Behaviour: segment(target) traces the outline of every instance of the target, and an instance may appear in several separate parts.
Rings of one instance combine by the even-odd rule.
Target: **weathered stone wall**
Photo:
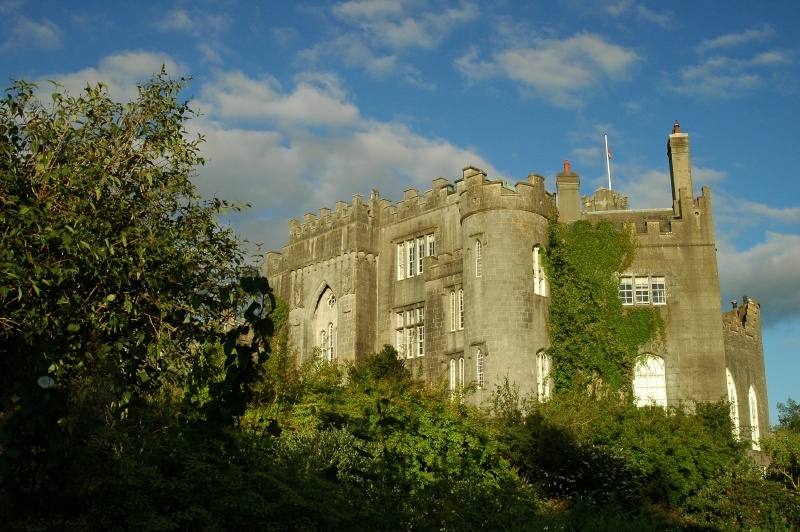
[[[769,407],[765,374],[760,315],[760,305],[755,301],[744,296],[742,304],[722,315],[726,364],[732,375],[736,389],[741,435],[746,439],[751,433],[749,394],[750,387],[754,387],[757,398],[759,428],[762,438],[769,430]]]

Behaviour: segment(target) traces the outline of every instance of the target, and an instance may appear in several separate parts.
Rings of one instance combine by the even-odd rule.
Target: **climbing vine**
[[[633,370],[640,347],[649,342],[663,340],[665,323],[658,310],[651,307],[623,307],[619,297],[618,274],[626,270],[632,262],[635,249],[634,239],[628,231],[618,232],[610,222],[601,222],[595,227],[587,221],[578,221],[569,226],[553,220],[550,225],[549,244],[545,265],[551,288],[551,302],[549,312],[549,330],[551,344],[547,351],[553,362],[551,376],[557,393],[572,391],[595,393],[601,390],[630,392]]]

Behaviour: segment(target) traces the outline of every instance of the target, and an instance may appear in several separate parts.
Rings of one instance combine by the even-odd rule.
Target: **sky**
[[[188,127],[206,136],[201,155],[207,160],[194,179],[203,196],[245,201],[252,208],[228,220],[235,230],[260,250],[279,249],[288,242],[288,220],[378,189],[382,198],[399,201],[405,189],[429,190],[433,178],[459,179],[463,167],[475,165],[494,177],[515,182],[534,172],[545,176],[547,190],[555,192],[555,176],[567,158],[581,177],[581,195],[607,185],[604,136],[608,134],[613,188],[629,197],[629,208],[671,207],[666,141],[676,119],[690,138],[695,196],[703,185],[711,187],[723,311],[745,294],[761,303],[771,423],[777,423],[775,403],[800,398],[800,39],[800,3],[795,0],[704,2],[677,0],[668,3],[631,0],[539,2],[503,0],[363,0],[316,2],[297,0],[90,1],[0,0],[0,75],[37,82],[47,90],[54,79],[76,95],[88,83],[105,82],[113,96],[124,101],[135,96],[135,87],[164,66],[173,77],[192,76],[185,95],[199,114]]]

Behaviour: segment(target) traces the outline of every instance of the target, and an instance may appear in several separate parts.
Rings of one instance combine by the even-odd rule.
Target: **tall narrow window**
[[[456,363],[455,359],[451,359],[449,363],[449,385],[451,392],[455,392],[457,384],[456,381]]]
[[[334,353],[334,339],[333,324],[329,322],[328,329],[328,345],[327,360],[332,361]]]
[[[541,262],[540,249],[540,245],[534,246],[532,251],[533,257],[534,291],[535,294],[545,296],[547,295],[546,281],[543,267]]]
[[[536,355],[536,369],[537,389],[539,400],[541,401],[550,397],[550,384],[551,358],[541,349]]]
[[[477,366],[477,385],[480,390],[485,386],[485,378],[484,355],[482,349],[478,349],[476,354]]]
[[[655,355],[643,355],[637,363],[634,369],[634,375],[633,386],[635,399],[639,407],[645,406],[653,404],[666,408],[667,404],[666,389],[665,368],[664,359]]]
[[[475,247],[476,272],[476,277],[482,277],[482,244],[480,240],[476,240]]]
[[[454,291],[451,291],[450,296],[450,330],[455,332],[456,328],[456,322],[457,318],[456,309],[456,295]]]
[[[460,330],[464,328],[464,296],[463,289],[459,289],[458,300],[459,307],[458,320],[458,329]]]
[[[417,237],[417,274],[423,274],[423,259],[425,255],[425,241],[424,237]]]
[[[405,247],[404,243],[399,243],[401,244],[397,244],[397,280],[401,280],[405,278]]]
[[[462,389],[464,387],[465,373],[465,366],[464,359],[462,356],[459,360],[459,389]]]
[[[726,376],[728,393],[728,397],[730,404],[730,415],[734,426],[733,431],[734,437],[739,440],[740,436],[740,424],[738,404],[738,399],[734,380],[730,371],[727,367],[726,370]]]
[[[435,256],[435,243],[434,234],[430,234],[428,235],[427,236],[427,245],[428,249],[427,252],[427,256]]]
[[[424,307],[419,307],[417,310],[417,343],[418,341],[417,350],[417,356],[424,356]]]
[[[620,282],[619,295],[623,305],[633,305],[633,281],[632,277],[621,277]]]
[[[652,303],[656,305],[661,305],[666,304],[666,300],[665,279],[663,276],[655,276],[651,278],[651,287]]]
[[[750,428],[751,434],[751,446],[753,450],[760,450],[760,434],[759,419],[757,398],[754,387],[751,385],[749,389]]]
[[[636,304],[649,304],[650,300],[649,281],[647,277],[637,277],[634,279],[635,293],[635,300]]]
[[[408,265],[407,276],[412,278],[415,274],[415,245],[413,240],[411,240],[406,243],[407,245],[407,252],[408,256],[407,267]]]
[[[320,356],[324,358],[326,357],[328,348],[328,343],[327,332],[323,330],[320,334]]]

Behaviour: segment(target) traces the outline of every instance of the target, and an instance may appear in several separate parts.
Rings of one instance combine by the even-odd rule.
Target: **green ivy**
[[[557,393],[575,391],[595,393],[602,389],[615,392],[621,391],[630,394],[633,370],[640,348],[648,342],[664,340],[664,321],[657,309],[640,307],[624,308],[619,298],[618,287],[618,274],[626,270],[632,262],[635,250],[634,237],[628,231],[618,232],[610,222],[601,222],[595,227],[587,221],[579,221],[569,226],[554,220],[550,223],[549,246],[545,264],[551,287],[551,302],[549,312],[549,329],[551,345],[547,350],[553,361],[552,377]]]

